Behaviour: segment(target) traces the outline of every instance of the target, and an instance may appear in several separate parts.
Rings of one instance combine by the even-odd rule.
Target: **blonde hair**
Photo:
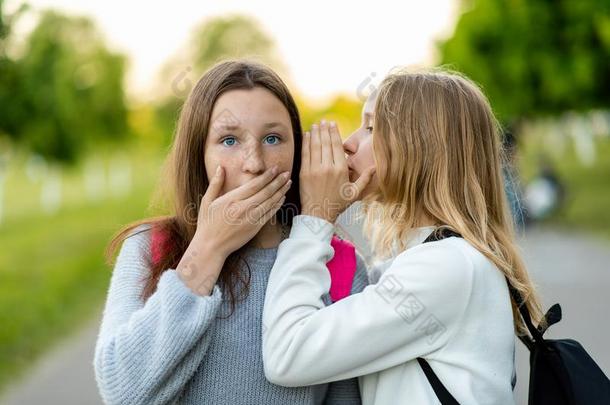
[[[403,69],[394,72],[385,78],[378,89],[373,126],[373,148],[379,182],[379,188],[364,199],[365,229],[371,240],[374,251],[381,256],[388,256],[405,249],[412,230],[417,227],[421,218],[428,217],[437,224],[457,232],[497,266],[520,293],[535,322],[539,322],[542,318],[540,302],[514,241],[514,232],[503,184],[500,127],[484,94],[471,80],[457,73],[444,70],[434,70],[411,72]],[[526,330],[515,303],[512,299],[515,331],[522,335]]]

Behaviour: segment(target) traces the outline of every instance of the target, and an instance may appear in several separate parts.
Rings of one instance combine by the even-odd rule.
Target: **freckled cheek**
[[[280,173],[284,171],[292,171],[294,153],[292,149],[288,147],[283,147],[276,150],[270,151],[266,154],[265,159],[265,164],[267,168],[277,165]]]
[[[222,190],[222,194],[234,189],[240,185],[238,184],[240,177],[242,160],[236,153],[225,153],[228,151],[219,150],[215,150],[206,155],[205,160],[206,169],[209,179],[213,176],[217,167],[222,166],[224,170],[224,182]]]
[[[223,158],[221,163],[225,170],[225,184],[224,188],[225,192],[235,189],[241,185],[240,181],[242,181],[243,174],[242,173],[243,159],[241,156],[237,156],[237,154],[227,154]]]

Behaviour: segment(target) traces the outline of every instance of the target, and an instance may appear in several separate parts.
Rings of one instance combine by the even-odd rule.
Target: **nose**
[[[353,133],[347,138],[343,144],[343,148],[345,152],[348,156],[350,156],[356,153],[358,149],[358,145],[356,133]]]
[[[255,145],[252,145],[246,148],[244,151],[242,171],[256,175],[262,174],[265,170],[265,165],[262,150],[259,144]]]

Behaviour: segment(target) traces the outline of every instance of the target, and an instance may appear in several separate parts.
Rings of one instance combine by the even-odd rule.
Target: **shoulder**
[[[131,230],[131,231],[125,239],[124,241],[124,245],[136,245],[141,246],[150,245],[151,239],[153,233],[152,229],[152,225],[148,224],[142,224]]]
[[[462,238],[454,237],[450,237],[442,240],[418,244],[402,252],[396,256],[395,261],[410,261],[417,260],[430,261],[439,264],[452,264],[470,268],[472,264],[468,254],[471,247],[469,243]]]
[[[123,241],[114,265],[109,290],[109,299],[115,300],[119,297],[141,303],[141,293],[150,274],[151,263],[150,258],[150,235],[151,229],[150,225],[140,225],[130,231]]]
[[[148,265],[150,260],[152,226],[149,224],[141,224],[130,231],[128,235],[124,239],[117,258],[117,265],[127,262],[136,262]]]
[[[406,278],[416,281],[424,281],[432,283],[437,289],[450,291],[463,290],[470,291],[474,274],[474,267],[470,255],[471,245],[461,238],[452,237],[438,241],[419,244],[400,253],[393,261],[388,271],[392,270],[402,278]]]

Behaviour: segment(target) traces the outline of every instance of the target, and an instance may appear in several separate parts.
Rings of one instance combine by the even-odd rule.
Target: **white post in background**
[[[11,145],[9,141],[2,138],[0,138],[0,224],[2,224],[4,219],[4,198],[5,194],[4,192],[6,176],[6,173],[8,173],[8,166],[11,156]]]
[[[109,162],[108,173],[108,181],[109,191],[112,197],[117,198],[122,198],[130,193],[132,186],[132,176],[131,163],[128,157],[125,153],[118,153],[113,155]]]
[[[100,158],[90,158],[86,164],[84,170],[84,184],[87,198],[89,201],[96,202],[104,198],[105,194],[105,176],[103,164]]]
[[[41,201],[43,212],[50,215],[56,213],[61,206],[62,198],[61,191],[62,193],[62,179],[61,175],[62,173],[61,168],[57,165],[51,165],[47,171],[46,176],[44,176],[42,180]]]
[[[568,117],[568,121],[576,152],[581,164],[590,167],[594,164],[596,159],[595,146],[593,137],[593,133],[590,122],[581,115],[569,114]]]

